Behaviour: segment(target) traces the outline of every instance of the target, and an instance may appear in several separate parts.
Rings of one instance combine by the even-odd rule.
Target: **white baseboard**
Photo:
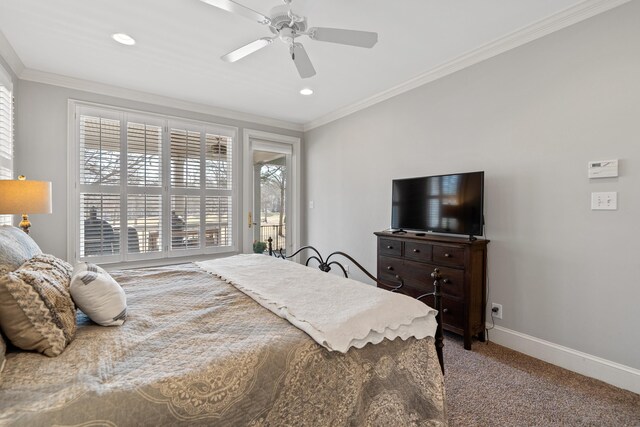
[[[589,377],[597,379],[620,388],[640,394],[640,370],[578,351],[499,326],[495,326],[489,333],[489,338],[493,342],[552,364]]]

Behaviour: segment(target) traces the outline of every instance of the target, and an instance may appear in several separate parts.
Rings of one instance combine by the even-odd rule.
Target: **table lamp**
[[[22,214],[22,220],[19,225],[25,233],[29,234],[30,223],[27,214],[52,213],[51,186],[51,182],[26,180],[24,176],[20,175],[17,180],[0,180],[0,214]]]

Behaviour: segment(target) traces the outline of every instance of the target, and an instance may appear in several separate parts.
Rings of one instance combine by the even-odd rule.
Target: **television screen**
[[[471,236],[483,234],[483,206],[484,172],[471,172],[455,174],[393,180],[392,189],[392,228],[396,229],[437,232],[467,235]]]

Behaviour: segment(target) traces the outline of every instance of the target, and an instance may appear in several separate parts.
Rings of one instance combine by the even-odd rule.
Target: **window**
[[[107,262],[117,262],[231,251],[236,249],[233,224],[235,183],[233,178],[236,129],[212,124],[181,121],[154,115],[92,107],[78,104],[75,109],[76,140],[73,144],[74,162],[77,168],[73,210],[78,218],[73,224],[77,236],[74,240],[74,259]]]
[[[13,179],[13,105],[12,82],[9,76],[0,65],[0,179]],[[0,225],[6,224],[12,225],[12,215],[0,215]]]

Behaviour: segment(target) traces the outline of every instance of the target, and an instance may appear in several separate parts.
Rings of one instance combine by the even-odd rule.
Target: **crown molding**
[[[242,112],[187,101],[101,83],[25,68],[18,76],[22,80],[57,86],[135,101],[211,115],[223,118],[237,120],[284,129],[303,132],[303,124],[290,122]]]
[[[25,67],[18,55],[16,53],[11,45],[2,32],[0,30],[0,56],[5,59],[5,60],[15,75],[18,76],[24,71]]]
[[[631,0],[586,0],[537,22],[519,29],[509,34],[459,56],[405,82],[379,93],[304,124],[305,132],[329,123],[426,84],[503,53],[592,17],[629,2]]]
[[[4,35],[0,31],[0,53],[19,79],[48,84],[110,96],[202,113],[229,119],[238,120],[301,132],[305,132],[329,123],[446,76],[520,46],[624,4],[632,0],[585,0],[580,3],[520,29],[461,55],[407,81],[367,98],[303,124],[286,121],[172,98],[100,83],[40,71],[26,68]]]

